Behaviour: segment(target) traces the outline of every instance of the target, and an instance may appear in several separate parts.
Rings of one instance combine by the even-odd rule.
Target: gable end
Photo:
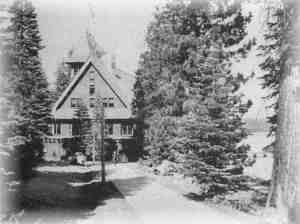
[[[78,78],[74,76],[75,82],[70,83],[71,86],[67,87],[66,91],[67,91],[64,95],[64,93],[60,96],[63,97],[58,99],[58,103],[55,107],[54,109],[56,110],[60,109],[62,105],[63,105],[74,89],[83,78],[84,76],[91,67],[93,67],[99,76],[114,94],[120,101],[125,108],[127,108],[127,106],[123,99],[121,97],[112,86],[109,82],[101,73],[97,67],[90,61],[88,63],[78,75],[80,76]]]

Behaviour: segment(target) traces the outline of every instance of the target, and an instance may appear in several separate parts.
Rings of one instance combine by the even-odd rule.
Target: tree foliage
[[[82,102],[81,102],[75,112],[76,121],[78,125],[77,126],[79,138],[78,145],[79,150],[87,155],[91,155],[94,145],[93,136],[94,136],[93,131],[93,124],[91,118],[89,114],[89,111],[86,105]]]
[[[49,97],[48,83],[45,75],[42,70],[42,67],[39,55],[39,51],[43,48],[37,22],[37,15],[33,6],[28,0],[16,0],[9,9],[10,16],[10,24],[4,32],[5,36],[3,47],[3,78],[6,84],[3,88],[3,95],[10,109],[9,115],[12,122],[10,126],[6,128],[6,136],[5,143],[10,138],[18,136],[25,140],[19,150],[20,156],[20,170],[24,173],[20,176],[26,175],[26,168],[30,168],[32,163],[42,155],[42,137],[48,130],[47,120],[50,114],[50,107],[51,101]]]
[[[245,58],[255,42],[254,40],[244,40],[247,34],[246,28],[251,19],[251,15],[244,16],[239,5],[224,6],[220,5],[217,9],[212,9],[208,1],[197,3],[187,4],[180,1],[174,1],[157,10],[153,22],[149,25],[146,38],[147,50],[141,55],[135,88],[134,112],[141,114],[147,127],[145,139],[145,148],[149,158],[155,166],[166,159],[181,164],[185,174],[196,177],[200,183],[204,183],[209,190],[214,191],[218,189],[236,188],[235,179],[240,177],[247,158],[248,146],[239,144],[247,135],[242,118],[251,105],[251,101],[245,101],[242,94],[238,92],[240,86],[248,80],[243,74],[234,74],[232,70],[232,64],[241,58]]]
[[[269,94],[263,98],[270,102],[267,107],[274,112],[267,118],[270,125],[269,135],[274,135],[276,131],[277,123],[278,102],[279,90],[279,84],[282,72],[281,67],[283,63],[283,57],[281,57],[280,50],[282,46],[283,42],[282,22],[283,22],[282,18],[284,14],[284,10],[279,4],[275,7],[269,7],[267,10],[269,11],[267,20],[266,25],[267,25],[267,29],[264,35],[264,43],[259,46],[260,56],[264,57],[264,61],[259,65],[264,72],[263,76],[261,77],[262,81],[262,88],[269,90]]]
[[[292,195],[297,198],[296,193],[290,190],[299,188],[295,182],[299,176],[296,170],[298,162],[292,158],[297,158],[298,149],[297,144],[297,120],[296,97],[294,97],[296,80],[297,78],[293,71],[294,69],[298,70],[299,52],[299,2],[292,0],[290,1],[278,1],[276,5],[267,5],[268,15],[265,19],[267,27],[264,37],[265,41],[259,48],[264,59],[260,66],[264,73],[262,77],[263,83],[263,87],[271,93],[265,97],[270,103],[269,107],[273,110],[273,114],[267,119],[271,125],[270,134],[275,135],[277,140],[273,143],[274,148],[273,153],[274,158],[270,191],[267,203],[267,207],[271,205],[279,207],[278,213],[281,214],[297,206],[293,204],[293,198],[288,198],[287,195]],[[290,203],[289,208],[282,209],[285,203]],[[293,219],[293,214],[288,218]],[[291,223],[295,220],[290,220]]]
[[[132,103],[132,111],[133,113],[136,117],[137,121],[136,126],[136,130],[135,135],[137,139],[137,146],[142,155],[144,148],[144,138],[145,134],[144,131],[145,127],[144,120],[144,114],[145,100],[144,91],[141,84],[142,82],[142,75],[138,70],[136,73],[136,80],[134,84],[133,91],[134,89],[134,96],[135,96]]]

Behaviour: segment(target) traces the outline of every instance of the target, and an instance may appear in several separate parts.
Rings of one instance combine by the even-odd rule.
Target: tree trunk
[[[275,187],[276,205],[278,212],[285,222],[289,224],[300,224],[300,70],[299,49],[300,45],[299,34],[300,25],[299,20],[299,5],[298,0],[284,0],[283,26],[282,31],[283,32],[282,57],[284,61],[281,68],[283,72],[281,76],[279,94],[278,128],[277,126],[275,153],[276,153],[275,162],[275,183],[277,187]]]
[[[277,196],[276,205],[281,216],[291,224],[300,224],[300,154],[300,78],[299,65],[291,65],[286,70],[286,74],[282,81],[280,89],[279,106],[279,112],[278,129],[276,139],[276,153],[278,153],[278,173],[276,194]]]
[[[276,146],[273,152],[273,164],[272,171],[271,184],[267,200],[266,207],[266,208],[270,208],[271,206],[275,206],[276,204],[277,193],[278,183],[278,159],[279,161],[278,155],[277,148]]]

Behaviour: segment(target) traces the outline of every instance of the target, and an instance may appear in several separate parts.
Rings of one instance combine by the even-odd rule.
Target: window
[[[108,103],[107,98],[103,98],[103,105],[105,108],[108,107]]]
[[[79,98],[71,98],[71,108],[75,108],[79,107],[81,99]]]
[[[108,107],[114,107],[114,103],[113,98],[109,98],[108,103]]]
[[[91,94],[92,96],[95,92],[95,85],[94,84],[90,84],[89,89],[90,96]]]
[[[93,70],[92,70],[89,75],[89,91],[90,95],[93,95],[95,92],[95,75]]]
[[[90,98],[90,100],[89,104],[90,108],[94,108],[95,106],[95,98]]]
[[[81,68],[83,64],[84,63],[74,63],[73,66],[74,74],[76,74]]]
[[[60,135],[61,133],[61,124],[59,123],[54,123],[54,135]]]
[[[105,108],[110,107],[114,107],[114,98],[110,97],[111,98],[103,98],[103,105]]]
[[[74,122],[72,125],[72,136],[74,136],[79,135],[80,127],[80,123]]]
[[[113,135],[113,124],[112,123],[108,123],[104,125],[107,126],[105,128],[106,134],[109,135]]]
[[[53,124],[48,124],[48,132],[50,136],[54,134]]]
[[[78,74],[76,73],[81,69],[77,66],[74,66],[74,74]]]
[[[122,124],[121,127],[121,135],[123,135],[132,136],[133,134],[133,125],[131,124]]]
[[[95,73],[92,69],[92,71],[90,71],[90,75],[89,80],[90,80],[90,84],[94,84],[95,82]]]
[[[72,124],[70,122],[68,125],[68,134],[69,136],[72,135]]]

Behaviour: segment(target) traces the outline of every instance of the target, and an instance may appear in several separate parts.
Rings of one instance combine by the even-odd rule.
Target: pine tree
[[[187,4],[176,0],[156,12],[154,21],[149,26],[146,40],[148,47],[146,52],[141,55],[137,83],[141,86],[135,89],[136,101],[141,100],[138,89],[143,90],[144,94],[143,106],[140,110],[144,111],[145,121],[149,127],[145,139],[145,148],[149,154],[148,158],[156,165],[167,159],[181,164],[185,173],[198,178],[199,183],[203,183],[208,190],[215,192],[221,189],[233,189],[238,188],[247,156],[248,145],[238,145],[247,135],[242,118],[251,105],[250,101],[243,100],[243,95],[237,93],[241,85],[248,80],[243,74],[233,74],[232,69],[232,63],[246,57],[255,41],[245,41],[247,25],[250,21],[251,15],[246,16],[242,15],[240,6],[235,5],[223,7],[213,10],[209,7],[209,2]]]
[[[14,111],[13,104],[7,100],[7,95],[3,90],[9,86],[8,78],[3,75],[5,71],[6,65],[6,61],[5,52],[3,51],[3,47],[6,43],[7,35],[4,31],[9,24],[9,16],[8,11],[9,5],[3,1],[0,5],[0,69],[0,100],[1,104],[0,113],[0,161],[1,165],[0,172],[0,197],[1,202],[0,209],[5,215],[9,216],[15,212],[15,206],[11,203],[14,196],[18,192],[16,187],[10,187],[14,181],[19,181],[17,173],[18,169],[16,168],[15,163],[18,159],[17,148],[12,145],[8,138],[15,137],[11,132],[13,126],[15,122],[13,118],[15,117]]]
[[[92,151],[94,146],[93,136],[92,121],[89,114],[89,111],[86,105],[82,102],[81,102],[75,112],[76,122],[78,122],[79,138],[78,147],[79,145],[79,150],[89,156],[91,156]]]
[[[282,63],[282,59],[279,53],[282,43],[282,39],[283,37],[281,29],[282,23],[282,17],[284,12],[283,8],[279,4],[277,8],[270,7],[267,9],[269,12],[269,17],[266,23],[267,27],[267,30],[264,36],[264,43],[259,46],[259,50],[262,52],[259,55],[265,58],[263,62],[259,65],[261,69],[266,73],[261,77],[262,81],[262,87],[269,90],[269,94],[264,97],[264,99],[270,102],[266,109],[271,109],[273,113],[267,118],[270,125],[269,135],[275,135],[276,131],[277,123],[278,102],[279,90],[279,83],[281,75],[281,71],[280,66]]]
[[[132,111],[134,115],[135,115],[137,120],[136,131],[135,135],[137,140],[137,150],[143,154],[144,138],[144,131],[145,127],[144,118],[144,112],[143,108],[145,107],[145,101],[144,90],[142,89],[141,80],[140,81],[141,77],[142,74],[138,71],[136,73],[136,80],[134,84],[134,92],[135,98],[133,99],[132,106]]]
[[[48,132],[47,120],[50,114],[50,107],[51,101],[49,97],[48,83],[45,75],[42,70],[42,66],[40,61],[39,52],[42,48],[40,35],[37,20],[37,15],[33,6],[28,0],[16,0],[9,9],[11,16],[9,27],[5,30],[6,38],[3,51],[4,52],[5,64],[3,76],[7,79],[8,84],[4,90],[4,94],[7,101],[11,104],[14,111],[14,117],[12,118],[15,124],[11,128],[9,137],[20,136],[27,140],[20,151],[23,156],[19,164],[22,172],[21,177],[30,171],[24,168],[30,169],[31,165],[42,155],[42,138],[44,134]]]
[[[276,12],[268,20],[268,30],[265,36],[269,43],[261,47],[266,58],[262,65],[264,70],[267,72],[264,77],[264,83],[272,92],[271,98],[275,98],[274,110],[275,112],[273,123],[276,139],[274,146],[274,157],[271,187],[269,194],[269,204],[274,205],[277,209],[276,213],[279,217],[281,223],[299,223],[300,219],[299,212],[300,166],[300,156],[299,151],[300,137],[298,129],[300,124],[299,114],[300,110],[299,101],[300,80],[299,67],[299,55],[300,41],[299,37],[300,19],[300,5],[298,1],[294,0],[286,0],[271,8],[272,12]]]
[[[272,6],[267,8],[268,12],[268,17],[266,22],[267,28],[266,32],[264,36],[264,43],[258,47],[261,52],[260,56],[264,57],[264,61],[258,66],[264,71],[264,75],[261,77],[262,81],[262,88],[269,90],[269,94],[264,97],[269,102],[267,108],[272,110],[273,113],[267,118],[270,125],[269,136],[276,136],[276,131],[278,123],[278,101],[279,93],[280,81],[282,77],[282,70],[281,68],[284,63],[284,57],[281,57],[280,50],[282,47],[284,34],[282,31],[283,23],[284,9],[281,4],[277,4],[276,7]],[[277,197],[278,170],[279,154],[275,149],[273,152],[273,158],[274,158],[272,174],[271,187],[268,198],[267,202],[267,206],[274,205]],[[275,141],[271,144],[275,147]]]

